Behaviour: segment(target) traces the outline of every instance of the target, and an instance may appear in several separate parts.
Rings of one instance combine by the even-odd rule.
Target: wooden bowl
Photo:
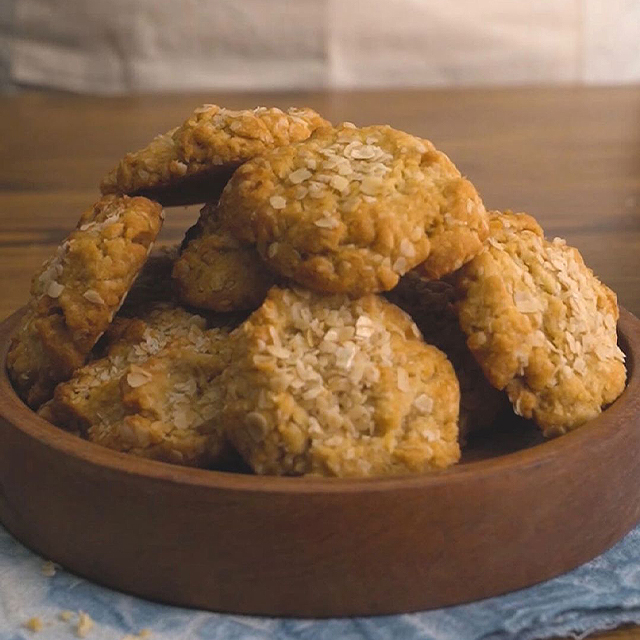
[[[439,607],[500,594],[545,580],[579,565],[610,547],[640,520],[640,377],[634,365],[640,350],[640,321],[623,309],[619,326],[620,342],[628,357],[629,383],[623,395],[597,419],[566,436],[544,443],[529,423],[512,419],[498,426],[497,430],[472,443],[461,465],[432,475],[362,480],[261,477],[184,468],[112,452],[64,432],[36,416],[15,395],[2,367],[0,382],[0,518],[9,531],[31,549],[78,574],[105,585],[154,600],[226,612],[297,616],[335,616],[397,613]],[[9,339],[20,317],[16,313],[0,326],[0,360],[4,362]]]

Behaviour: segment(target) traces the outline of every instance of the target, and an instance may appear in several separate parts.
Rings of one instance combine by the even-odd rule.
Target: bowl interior
[[[357,490],[358,486],[383,489],[388,485],[403,482],[427,484],[462,473],[492,471],[518,464],[531,457],[528,453],[535,448],[535,458],[553,454],[567,446],[579,446],[578,440],[589,437],[589,432],[605,420],[615,419],[619,407],[623,405],[628,394],[630,382],[634,375],[634,347],[640,344],[640,321],[622,308],[619,330],[619,343],[627,358],[627,388],[621,397],[590,423],[560,438],[546,440],[533,422],[517,416],[508,409],[500,415],[493,426],[469,436],[459,464],[442,471],[427,474],[361,479],[340,479],[330,478],[257,476],[247,473],[189,468],[140,458],[110,450],[77,437],[45,421],[23,403],[15,393],[8,378],[4,364],[11,336],[18,325],[23,310],[18,311],[0,325],[0,360],[3,364],[0,374],[0,416],[47,445],[97,464],[136,474],[149,475],[182,482],[214,486],[219,483],[244,489],[298,491],[305,491],[324,486],[333,490]]]

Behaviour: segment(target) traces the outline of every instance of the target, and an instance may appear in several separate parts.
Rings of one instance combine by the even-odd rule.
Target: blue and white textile
[[[43,574],[44,560],[27,550],[0,527],[0,640],[68,640],[76,636],[77,612],[86,612],[95,623],[85,637],[91,640],[129,640],[145,630],[141,637],[156,640],[384,640],[499,640],[507,639],[530,640],[573,635],[580,638],[591,632],[615,627],[626,622],[640,623],[640,526],[608,552],[575,570],[545,583],[503,596],[465,605],[414,614],[365,618],[318,620],[277,619],[209,613],[152,603],[98,586],[58,568],[53,576]],[[23,626],[32,617],[40,618],[44,626],[37,634]],[[69,620],[62,620],[59,614],[71,610],[75,615]]]

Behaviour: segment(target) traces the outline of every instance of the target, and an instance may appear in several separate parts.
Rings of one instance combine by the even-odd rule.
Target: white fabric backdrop
[[[13,82],[100,93],[159,90],[409,86],[547,83],[615,83],[640,81],[640,0],[540,0],[533,2],[511,0],[321,0],[0,0],[7,5],[0,15],[2,40],[9,57],[9,77]]]

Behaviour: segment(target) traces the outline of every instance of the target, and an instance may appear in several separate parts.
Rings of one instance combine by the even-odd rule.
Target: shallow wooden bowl
[[[597,419],[564,437],[543,443],[533,425],[513,418],[504,420],[494,431],[472,441],[460,466],[431,475],[367,480],[346,480],[263,477],[190,469],[131,457],[85,442],[41,420],[15,396],[2,366],[0,381],[0,520],[22,543],[71,571],[108,586],[159,601],[228,612],[301,616],[332,616],[404,612],[443,606],[500,594],[550,578],[589,560],[616,542],[640,519],[640,376],[634,365],[640,350],[640,321],[623,309],[619,327],[620,342],[628,357],[629,380],[625,393]],[[4,362],[9,338],[20,317],[17,313],[0,325],[0,362]]]

